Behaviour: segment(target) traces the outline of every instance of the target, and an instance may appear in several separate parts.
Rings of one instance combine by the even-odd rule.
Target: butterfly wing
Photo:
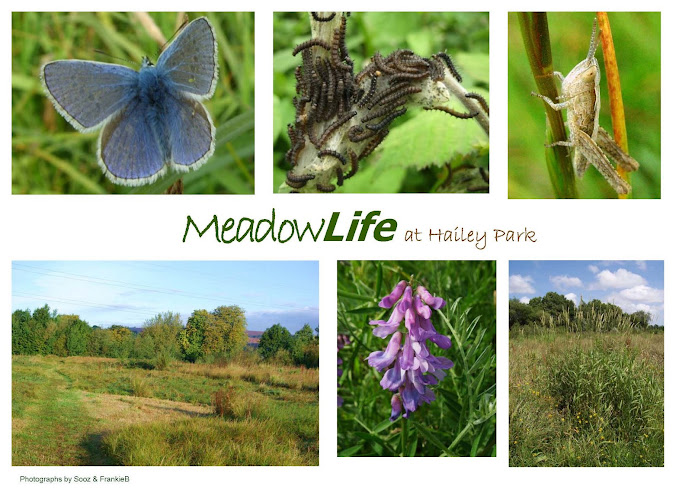
[[[215,33],[213,27],[205,17],[200,17],[189,24],[163,52],[158,61],[157,68],[163,73],[168,75],[174,88],[188,93],[202,99],[207,99],[213,95],[218,75],[217,48]]]
[[[203,104],[197,99],[180,94],[166,99],[166,120],[170,135],[170,162],[177,170],[186,171],[195,169],[202,165],[213,154],[215,147],[215,129],[210,116]]]
[[[157,178],[166,171],[165,160],[156,130],[147,114],[148,109],[144,102],[134,99],[108,121],[100,135],[97,155],[99,163],[109,179],[115,183],[123,185],[135,186],[153,182]]]
[[[46,63],[41,69],[41,78],[47,95],[57,110],[73,127],[81,132],[96,130],[111,116],[127,105],[134,96],[138,73],[130,68],[119,65],[79,60],[63,60]]]

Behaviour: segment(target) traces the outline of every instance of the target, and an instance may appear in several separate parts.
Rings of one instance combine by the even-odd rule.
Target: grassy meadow
[[[147,17],[131,13],[105,12],[12,12],[12,194],[87,194],[132,193],[161,194],[182,177],[185,193],[213,193],[252,194],[254,190],[254,18],[252,12],[194,13],[156,12]],[[96,154],[98,131],[86,134],[79,133],[59,115],[45,95],[39,77],[40,66],[50,61],[65,59],[79,59],[126,65],[139,71],[143,55],[156,63],[162,42],[172,38],[187,16],[190,21],[204,14],[215,28],[218,50],[219,77],[214,95],[205,104],[216,126],[216,151],[204,165],[197,170],[186,174],[171,171],[152,184],[136,187],[116,185],[108,180],[98,166]]]
[[[12,375],[12,465],[76,465],[318,465],[318,410],[319,370],[237,361],[208,364],[172,362],[161,369],[147,361],[89,357],[14,356]]]
[[[509,355],[509,459],[512,466],[664,466],[664,334],[656,331],[591,333],[573,333],[544,330],[536,334],[511,333]]]

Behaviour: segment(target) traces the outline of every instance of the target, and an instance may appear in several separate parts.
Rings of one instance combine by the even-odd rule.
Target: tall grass
[[[131,426],[107,435],[103,441],[106,453],[121,465],[149,466],[159,465],[176,466],[201,465],[210,466],[243,465],[316,465],[318,454],[315,448],[304,450],[299,439],[283,430],[270,421],[257,421],[250,419],[230,423],[220,418],[208,418],[204,419],[186,420],[171,423],[152,423]]]
[[[516,336],[510,340],[510,466],[663,466],[664,413],[663,335],[649,332],[625,333],[577,334],[550,331],[526,337]]]
[[[598,333],[609,332],[632,332],[637,329],[637,325],[631,316],[618,307],[609,308],[604,311],[597,309],[593,304],[591,307],[585,306],[577,307],[573,318],[570,312],[564,308],[559,313],[552,315],[542,311],[539,315],[538,320],[525,326],[518,326],[517,330],[524,333],[540,333],[549,330],[553,330],[574,333],[581,333],[594,332]]]
[[[636,354],[630,348],[618,349],[610,349],[600,346],[595,349],[587,351],[574,349],[551,361],[547,370],[548,393],[556,400],[558,410],[571,417],[576,418],[585,417],[582,435],[587,436],[598,427],[598,433],[602,432],[604,428],[618,440],[628,443],[637,441],[645,434],[657,426],[658,418],[663,411],[663,384],[656,379],[656,372],[654,367],[638,359]],[[590,424],[589,418],[595,419]]]

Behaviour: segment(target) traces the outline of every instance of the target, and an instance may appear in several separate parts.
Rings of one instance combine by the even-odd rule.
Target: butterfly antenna
[[[123,63],[134,65],[136,66],[136,63],[131,60],[121,58],[113,55],[104,51],[98,49],[94,49],[95,54],[96,53],[115,60],[119,61]]]
[[[187,14],[185,14],[182,20],[181,24],[175,32],[166,42],[159,50],[159,56],[171,42],[178,34],[179,32],[183,30],[183,28],[189,24],[189,18]]]

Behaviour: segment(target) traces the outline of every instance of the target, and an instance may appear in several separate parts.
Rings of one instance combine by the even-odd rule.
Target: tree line
[[[603,332],[610,331],[645,330],[653,327],[658,331],[663,331],[663,326],[652,324],[652,315],[647,311],[624,312],[619,306],[594,299],[588,302],[581,300],[578,305],[564,296],[555,292],[548,292],[545,296],[531,298],[527,304],[515,298],[509,300],[509,324],[510,330],[524,329],[563,329],[574,332],[589,331]]]
[[[104,328],[91,326],[77,315],[59,314],[47,305],[33,310],[15,310],[12,315],[12,353],[22,355],[86,356],[141,359],[153,359],[164,364],[174,359],[192,362],[207,361],[222,358],[231,359],[248,347],[247,324],[244,310],[238,306],[220,306],[212,311],[195,310],[185,323],[179,313],[168,312],[160,313],[144,322],[141,332],[136,333],[132,329],[119,325]],[[265,331],[260,339],[259,352],[263,359],[316,367],[319,362],[319,349],[318,338],[308,324],[294,335],[278,324]]]

